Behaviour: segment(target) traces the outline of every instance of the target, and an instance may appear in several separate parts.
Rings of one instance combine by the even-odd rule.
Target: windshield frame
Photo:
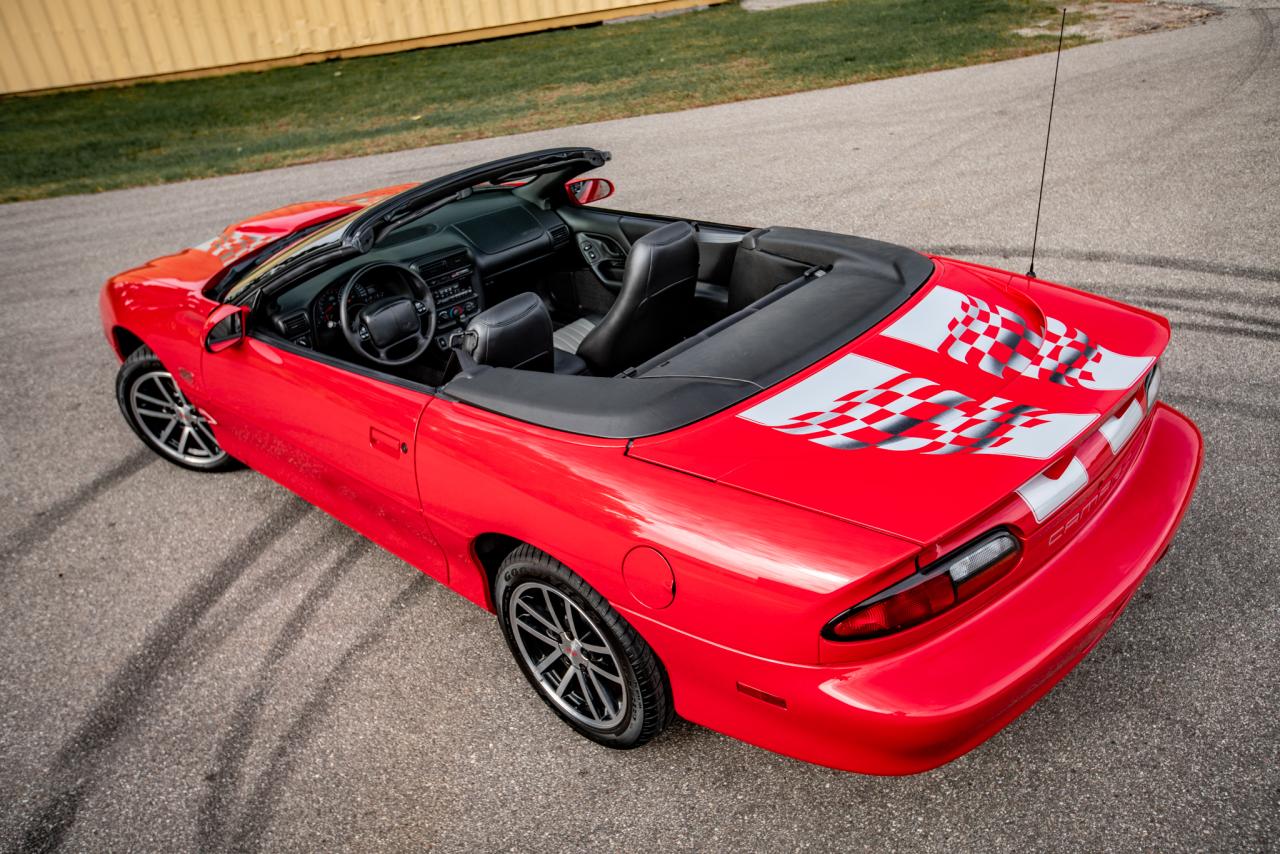
[[[346,231],[350,224],[362,212],[358,210],[319,223],[312,227],[280,239],[284,240],[301,235],[301,239],[296,239],[263,259],[241,275],[221,294],[222,301],[233,304],[242,302],[259,286],[265,286],[274,278],[285,275],[295,262],[320,246],[328,251],[315,256],[318,258],[344,246]],[[282,241],[273,241],[272,246]]]
[[[534,151],[491,161],[424,182],[360,210],[326,223],[315,234],[335,237],[325,243],[330,249],[310,257],[312,263],[302,263],[316,243],[316,237],[284,247],[281,253],[273,254],[236,281],[225,292],[221,301],[237,304],[250,303],[259,294],[270,294],[288,285],[297,275],[318,271],[332,261],[369,251],[374,247],[379,228],[453,194],[510,175],[554,175],[559,182],[603,165],[611,158],[610,153],[587,147],[565,147]]]

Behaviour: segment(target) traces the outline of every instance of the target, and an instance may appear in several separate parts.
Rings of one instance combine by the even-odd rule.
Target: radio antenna
[[[1062,48],[1065,31],[1065,23],[1067,10],[1064,6],[1062,13],[1052,89],[1048,123],[1046,131],[1046,140],[1043,160],[1032,245],[1030,263],[1027,276],[1031,278],[1036,278],[1034,265],[1043,197],[1053,113],[1054,104],[1056,99],[1056,88]]]

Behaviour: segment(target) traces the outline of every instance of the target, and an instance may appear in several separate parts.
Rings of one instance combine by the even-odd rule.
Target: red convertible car
[[[122,362],[116,392],[126,422],[162,458],[204,472],[243,463],[281,483],[482,607],[494,611],[519,669],[552,710],[584,736],[611,747],[638,747],[680,716],[773,751],[838,768],[886,775],[925,771],[969,751],[1030,706],[1095,645],[1166,550],[1193,493],[1203,450],[1196,426],[1157,397],[1170,324],[1152,313],[1055,284],[859,237],[789,227],[749,228],[588,207],[613,186],[585,173],[607,162],[607,152],[571,147],[513,156],[429,181],[331,201],[292,205],[233,225],[213,240],[113,277],[100,295],[104,331]]]

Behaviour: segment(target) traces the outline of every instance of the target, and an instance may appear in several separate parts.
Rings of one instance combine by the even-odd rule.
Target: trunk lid
[[[809,368],[723,412],[681,430],[631,443],[629,455],[925,544],[933,543],[1011,496],[1029,480],[1054,465],[1055,478],[1079,447],[1130,402],[1168,341],[1168,324],[1154,315],[1097,297],[1013,274],[948,259],[936,259],[935,275],[903,307],[870,331]]]

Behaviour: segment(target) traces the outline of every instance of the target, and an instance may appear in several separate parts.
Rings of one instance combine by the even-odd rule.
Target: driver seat
[[[584,374],[588,366],[581,358],[553,346],[552,321],[546,306],[535,292],[523,292],[479,313],[467,325],[460,345],[477,363],[490,366],[565,374]]]

